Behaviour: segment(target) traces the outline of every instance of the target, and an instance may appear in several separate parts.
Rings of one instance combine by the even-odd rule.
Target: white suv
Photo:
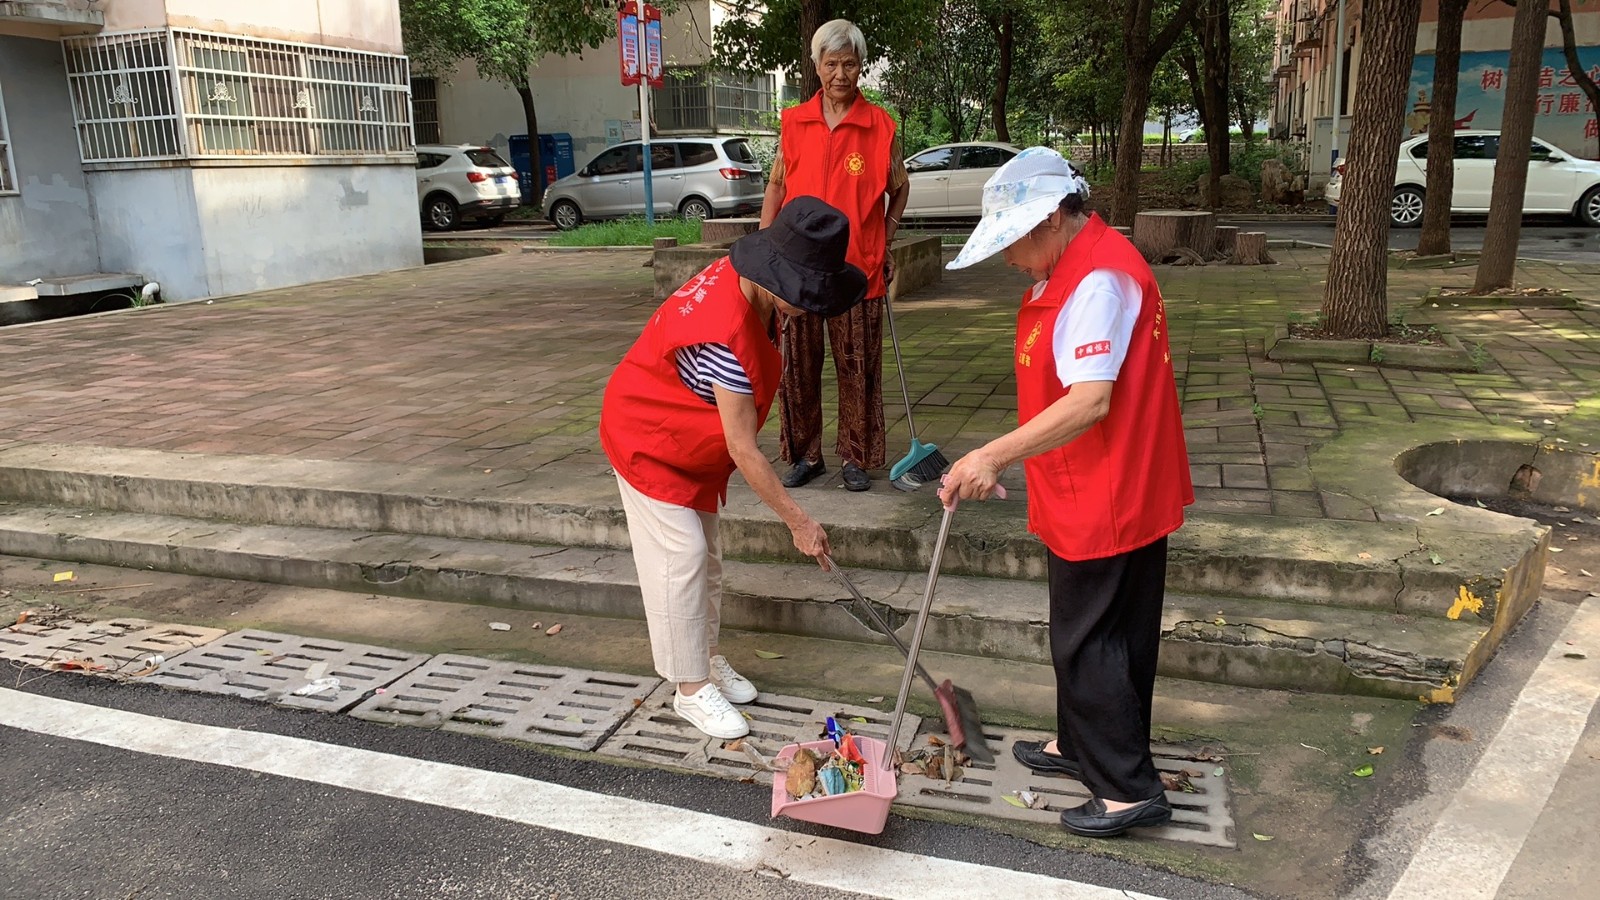
[[[1600,227],[1600,161],[1579,159],[1535,137],[1531,150],[1523,212],[1529,214],[1572,214],[1589,227]],[[1457,130],[1454,136],[1454,181],[1451,212],[1482,215],[1488,213],[1500,138],[1499,131]],[[1418,136],[1401,143],[1390,217],[1395,227],[1415,227],[1421,224],[1427,175],[1427,136]],[[1340,158],[1324,194],[1330,206],[1338,207],[1346,159]]]
[[[759,212],[765,188],[761,170],[745,138],[720,136],[651,138],[652,201],[656,215],[675,215],[699,219]],[[630,140],[605,149],[575,174],[552,183],[544,195],[545,216],[561,230],[575,229],[586,220],[642,215],[645,210],[642,143]]]
[[[418,188],[422,219],[425,226],[437,230],[452,230],[468,219],[487,219],[491,225],[500,225],[508,211],[521,203],[521,190],[515,169],[491,148],[469,144],[459,145],[420,145],[416,147]]]

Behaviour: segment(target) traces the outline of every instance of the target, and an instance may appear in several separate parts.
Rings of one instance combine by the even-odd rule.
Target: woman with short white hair
[[[762,227],[770,224],[785,204],[800,196],[815,196],[844,212],[850,222],[850,261],[869,275],[867,299],[849,313],[827,321],[812,314],[785,320],[783,337],[787,361],[779,394],[781,459],[793,465],[783,477],[785,487],[799,487],[823,474],[821,389],[824,340],[831,346],[838,385],[837,455],[842,463],[843,486],[852,491],[868,490],[871,482],[866,470],[881,468],[886,464],[886,438],[882,397],[883,299],[893,275],[888,253],[910,192],[892,117],[862,96],[859,85],[867,49],[861,30],[848,20],[836,19],[819,27],[811,40],[811,56],[822,84],[816,96],[783,112],[779,153],[770,176],[761,216]]]

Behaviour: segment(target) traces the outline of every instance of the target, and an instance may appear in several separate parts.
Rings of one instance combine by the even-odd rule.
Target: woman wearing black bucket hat
[[[688,281],[658,309],[608,382],[601,411],[600,439],[619,481],[657,672],[677,686],[673,709],[709,736],[730,740],[748,733],[747,720],[729,704],[751,702],[757,689],[735,671],[718,650],[722,571],[717,515],[735,469],[790,529],[797,549],[821,562],[830,551],[825,530],[790,497],[756,441],[781,382],[782,358],[777,347],[780,317],[811,313],[826,317],[842,314],[860,302],[868,286],[864,272],[846,262],[850,224],[836,208],[809,196],[788,204],[769,227],[736,241],[729,253]]]

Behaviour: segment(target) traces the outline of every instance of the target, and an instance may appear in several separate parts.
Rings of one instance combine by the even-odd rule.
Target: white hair
[[[814,64],[819,64],[825,54],[848,50],[854,53],[859,61],[865,62],[866,52],[866,42],[860,29],[850,21],[842,18],[832,20],[820,26],[813,35],[811,42],[811,57]]]

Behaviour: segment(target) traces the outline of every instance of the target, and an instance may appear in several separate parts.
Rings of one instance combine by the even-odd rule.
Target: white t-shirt
[[[1126,273],[1112,269],[1097,269],[1090,272],[1075,289],[1057,317],[1053,339],[1053,347],[1059,378],[1065,388],[1082,381],[1115,381],[1126,355],[1142,303],[1142,290],[1136,281]],[[1035,289],[1036,293],[1045,287],[1042,281]]]

